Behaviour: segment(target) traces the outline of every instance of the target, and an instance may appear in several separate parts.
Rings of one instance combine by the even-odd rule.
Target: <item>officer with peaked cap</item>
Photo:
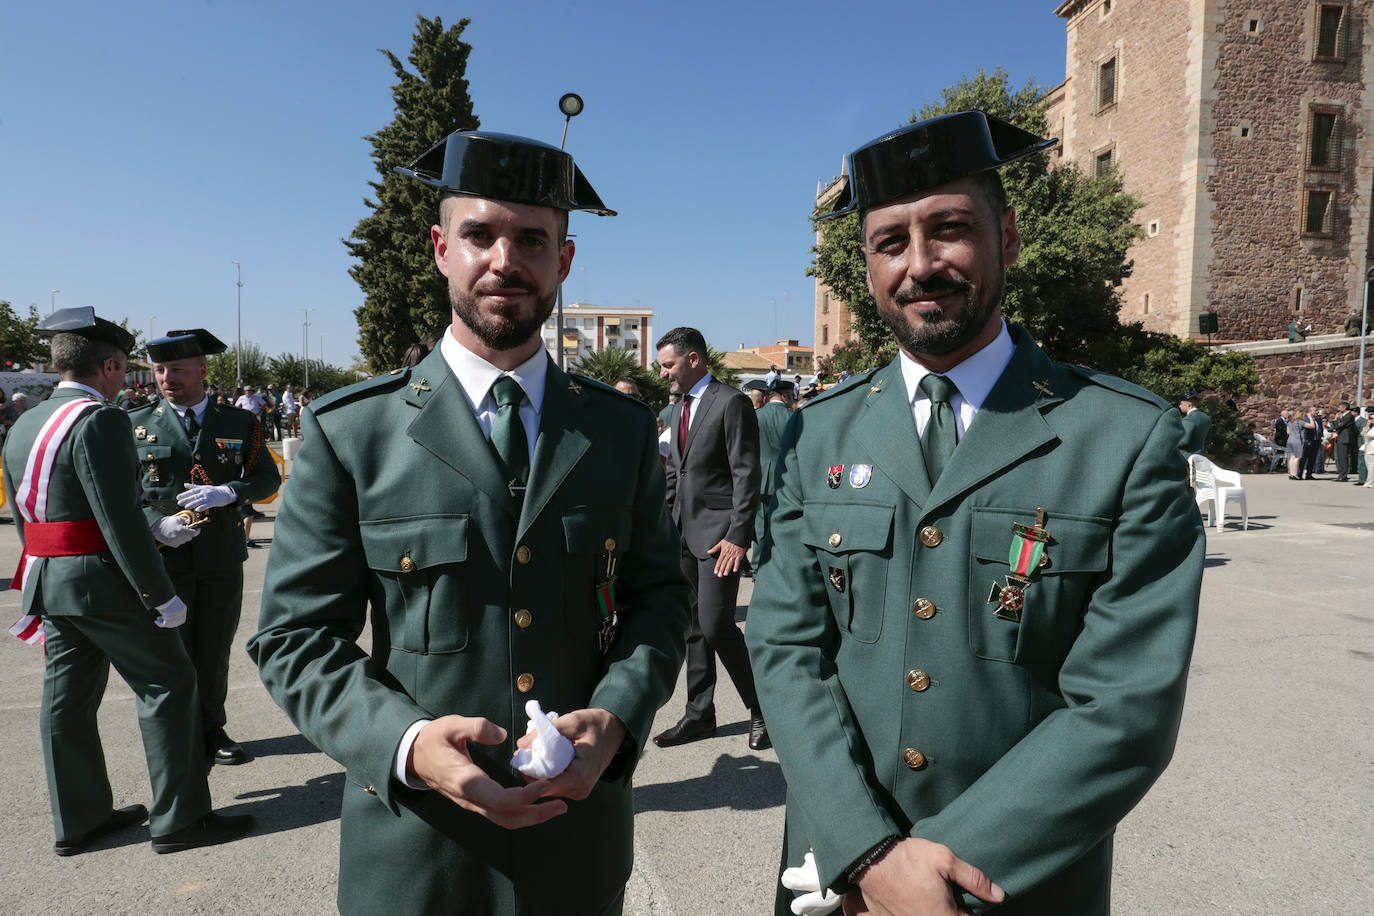
[[[565,233],[570,209],[610,214],[566,152],[520,137],[474,131],[454,133],[402,172],[444,190],[432,236],[438,269],[446,276],[454,320],[438,345],[416,365],[324,396],[303,413],[304,440],[276,527],[257,634],[248,645],[270,693],[311,741],[348,768],[342,810],[338,904],[344,913],[619,913],[632,861],[633,811],[630,778],[658,707],[670,696],[683,656],[690,592],[677,567],[677,534],[667,514],[654,417],[645,405],[588,378],[567,374],[546,356],[540,334],[575,252]],[[512,754],[527,729],[527,701],[561,713],[556,725],[575,744],[575,760],[558,776],[532,781],[511,769]],[[371,609],[371,656],[356,642]]]
[[[799,869],[809,848],[815,852],[813,880],[788,883],[849,894],[848,911],[884,914],[977,912],[1107,914],[1113,830],[1166,766],[1176,739],[1195,628],[1203,555],[1202,523],[1186,485],[1178,411],[1144,389],[1098,372],[1050,362],[1024,329],[1002,321],[1005,265],[1015,264],[1022,242],[995,169],[1052,144],[982,112],[968,111],[919,122],[867,144],[849,156],[849,182],[834,213],[858,212],[870,288],[900,350],[894,362],[822,394],[795,416],[783,442],[747,634],[759,692],[789,789],[784,865]],[[780,890],[777,912],[790,913],[791,890]]]
[[[24,617],[10,632],[32,642],[43,640],[45,660],[41,729],[58,856],[76,855],[102,835],[149,821],[155,852],[168,852],[230,840],[251,830],[253,817],[211,814],[193,668],[174,629],[185,624],[187,609],[164,570],[141,513],[134,484],[136,460],[124,412],[109,402],[123,386],[133,336],[86,307],[60,310],[38,324],[39,334],[51,337],[52,365],[62,376],[51,397],[22,414],[3,448],[4,483],[25,552],[14,587],[22,588]],[[153,793],[152,809],[137,804],[115,809],[95,718],[112,664],[134,693]]]
[[[160,554],[169,575],[190,610],[180,634],[197,672],[205,752],[214,764],[233,765],[247,762],[247,752],[226,733],[229,656],[241,615],[245,539],[239,502],[265,499],[280,487],[280,474],[264,443],[263,427],[250,411],[211,402],[205,390],[207,356],[223,352],[227,346],[205,329],[174,330],[146,346],[163,399],[129,412],[139,463],[144,512],[155,538],[165,545]]]
[[[1183,434],[1178,447],[1185,460],[1192,454],[1204,454],[1211,424],[1210,417],[1197,406],[1200,400],[1200,394],[1193,389],[1180,396],[1178,407],[1183,419]]]

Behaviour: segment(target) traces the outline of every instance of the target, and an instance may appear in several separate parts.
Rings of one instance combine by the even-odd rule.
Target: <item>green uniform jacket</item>
[[[1185,459],[1192,454],[1205,454],[1205,448],[1211,424],[1209,416],[1199,409],[1194,409],[1182,418],[1183,433],[1180,440],[1179,449]]]
[[[756,540],[761,542],[765,531],[769,503],[773,490],[773,476],[775,463],[780,450],[784,430],[793,412],[780,402],[770,401],[756,411],[759,431],[759,444],[761,479],[759,507],[755,521]]]
[[[182,509],[175,499],[190,481],[193,465],[204,466],[212,485],[230,485],[241,499],[261,500],[277,491],[282,479],[264,441],[259,423],[250,411],[212,403],[207,406],[196,442],[191,442],[174,408],[165,400],[131,411],[128,415],[138,456],[140,480],[144,491],[144,513],[149,525]],[[210,510],[210,520],[199,529],[200,535],[181,547],[163,547],[162,554],[172,575],[197,574],[237,568],[246,560],[246,547],[237,503]]]
[[[258,631],[248,645],[269,691],[311,741],[347,768],[341,835],[339,904],[346,913],[597,913],[620,893],[632,869],[633,814],[630,777],[657,710],[670,696],[683,658],[691,593],[678,568],[679,538],[667,514],[653,414],[632,398],[549,365],[529,484],[519,516],[466,396],[437,347],[421,364],[329,395],[302,414],[304,444],[276,524]],[[508,740],[494,747],[470,746],[473,758],[494,778],[508,786],[522,783],[509,765],[514,740],[526,730],[524,704],[532,698],[557,713],[598,706],[617,714],[630,733],[620,756],[588,798],[546,824],[509,832],[431,792],[408,789],[392,777],[398,743],[412,722],[448,714],[486,717],[508,730]],[[608,655],[599,651],[596,590],[612,557],[616,563],[620,633]],[[371,609],[372,657],[356,644]]]
[[[96,519],[109,549],[96,554],[36,559],[26,583],[23,596],[23,612],[48,616],[126,613],[154,608],[170,600],[175,594],[139,505],[136,458],[128,432],[127,414],[109,404],[83,415],[65,438],[55,460],[48,490],[47,518],[50,522]],[[24,412],[6,437],[3,453],[5,491],[10,505],[15,507],[15,493],[23,478],[25,465],[41,427],[61,405],[90,394],[78,389],[57,388],[48,399]],[[24,520],[16,508],[14,518],[22,543]]]
[[[792,419],[779,460],[775,499],[746,631],[760,697],[788,784],[788,863],[797,864],[813,845],[821,881],[843,890],[843,871],[887,835],[910,835],[943,843],[1005,888],[1010,900],[998,913],[1107,913],[1113,830],[1165,768],[1176,740],[1195,629],[1204,547],[1200,518],[1187,488],[1178,412],[1147,392],[1115,378],[1049,362],[1023,329],[1012,327],[1015,354],[931,490],[899,364],[892,364],[813,402]],[[1008,574],[1013,523],[1034,524],[1038,507],[1046,509],[1049,563],[1032,574],[1020,623],[995,617],[988,592]]]

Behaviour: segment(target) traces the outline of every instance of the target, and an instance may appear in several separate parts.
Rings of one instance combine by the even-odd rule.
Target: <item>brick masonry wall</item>
[[[1213,259],[1206,304],[1218,313],[1222,339],[1259,340],[1285,336],[1288,322],[1298,315],[1319,333],[1339,332],[1352,307],[1348,279],[1351,258],[1362,259],[1368,217],[1356,226],[1351,213],[1363,214],[1368,205],[1356,200],[1356,150],[1362,129],[1363,15],[1351,15],[1349,55],[1345,63],[1312,61],[1314,3],[1301,0],[1229,0],[1219,4],[1220,47],[1212,107],[1215,129],[1208,190],[1214,209]],[[1334,235],[1328,240],[1301,236],[1309,109],[1312,103],[1338,105],[1346,111],[1342,172],[1330,176],[1336,192]],[[1260,21],[1258,34],[1248,31],[1251,19]],[[1301,312],[1294,309],[1299,289],[1303,290]],[[1243,125],[1249,125],[1249,138],[1237,137]]]
[[[1313,407],[1324,410],[1330,415],[1342,399],[1355,402],[1359,360],[1359,341],[1358,337],[1318,343],[1270,348],[1285,351],[1256,356],[1255,360],[1260,379],[1260,391],[1237,401],[1244,421],[1254,422],[1256,430],[1271,436],[1273,423],[1281,409],[1298,410]],[[1365,387],[1365,402],[1374,402],[1374,376],[1374,336],[1367,341]]]

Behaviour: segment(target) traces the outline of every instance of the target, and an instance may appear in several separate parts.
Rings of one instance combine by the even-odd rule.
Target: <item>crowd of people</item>
[[[1273,443],[1285,451],[1289,480],[1314,480],[1316,474],[1327,473],[1327,461],[1332,463],[1336,482],[1352,482],[1357,485],[1374,488],[1369,469],[1374,457],[1374,425],[1369,422],[1374,413],[1374,404],[1355,413],[1349,401],[1341,401],[1338,407],[1329,412],[1315,407],[1282,410],[1274,425]]]

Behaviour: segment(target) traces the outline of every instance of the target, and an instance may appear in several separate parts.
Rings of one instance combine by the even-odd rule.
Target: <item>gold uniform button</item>
[[[926,546],[932,548],[938,546],[942,541],[944,536],[942,531],[937,526],[929,525],[922,528],[919,534],[921,542]]]
[[[516,551],[516,558],[517,562],[523,565],[529,563],[532,557],[532,553],[529,547],[522,544]]]
[[[411,557],[405,556],[400,559],[400,568],[402,572],[408,573],[414,571],[416,565]]]
[[[922,597],[917,599],[913,605],[913,613],[920,619],[926,620],[932,618],[936,612],[936,605],[931,599]]]
[[[842,535],[838,532],[834,532],[829,537],[828,542],[830,547],[834,548],[840,546],[842,539]]]
[[[514,618],[516,625],[521,628],[528,628],[532,622],[532,613],[527,609],[521,608],[515,612]]]
[[[378,795],[373,785],[368,785],[363,787],[363,791],[368,794],[373,796]]]
[[[604,543],[604,547],[606,551],[610,552],[615,550],[616,546],[616,542],[614,538],[607,538]]]
[[[924,768],[926,761],[926,757],[922,752],[914,748],[906,748],[902,753],[902,760],[908,767],[914,770]]]
[[[930,685],[931,681],[927,673],[920,669],[912,669],[907,676],[907,682],[909,687],[914,691],[921,692],[927,689]]]
[[[202,458],[201,454],[197,453],[194,457],[195,461],[200,461],[203,459]]]
[[[518,678],[516,684],[519,691],[523,693],[527,693],[531,691],[534,685],[534,678],[532,674],[526,673],[522,673]]]

